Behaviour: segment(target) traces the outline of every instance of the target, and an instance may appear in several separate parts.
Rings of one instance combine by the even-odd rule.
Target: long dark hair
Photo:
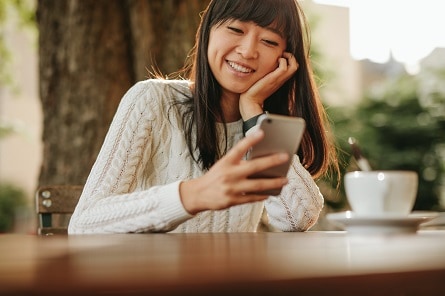
[[[184,70],[185,76],[193,82],[193,96],[190,110],[191,116],[184,116],[187,142],[193,156],[195,151],[199,151],[196,161],[201,163],[203,169],[208,169],[227,151],[219,151],[218,145],[216,123],[217,119],[225,121],[220,101],[222,93],[221,88],[210,70],[207,53],[210,31],[212,27],[233,19],[244,21],[251,21],[262,27],[274,26],[286,37],[287,43],[286,51],[294,55],[299,65],[297,72],[278,90],[264,101],[264,110],[273,113],[305,118],[307,128],[297,153],[303,166],[316,178],[327,170],[331,161],[335,160],[335,150],[329,138],[327,119],[315,83],[309,57],[310,41],[309,34],[304,15],[296,0],[212,0],[207,8],[203,13],[200,25],[197,32],[195,45]]]

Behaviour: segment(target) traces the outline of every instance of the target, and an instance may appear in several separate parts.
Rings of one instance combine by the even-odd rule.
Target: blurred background
[[[209,4],[206,0],[0,0],[0,232],[11,231],[33,232],[35,227],[34,192],[39,185],[56,184],[84,184],[120,99],[127,89],[137,81],[148,78],[149,72],[158,69],[166,75],[180,69],[194,42],[194,35],[199,22],[199,13]],[[445,204],[445,75],[445,19],[439,15],[440,1],[364,0],[306,0],[300,1],[312,28],[312,57],[324,103],[328,111],[338,148],[342,173],[358,169],[347,142],[348,137],[355,137],[374,169],[409,169],[419,172],[419,190],[414,210],[443,211]],[[341,176],[330,175],[318,181],[326,201],[323,215],[315,229],[330,228],[323,218],[325,213],[349,209],[345,196]]]

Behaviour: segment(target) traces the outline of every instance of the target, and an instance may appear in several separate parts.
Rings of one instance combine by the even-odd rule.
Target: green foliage
[[[18,128],[13,124],[9,122],[5,122],[1,120],[0,121],[0,139],[6,138],[6,137],[15,133],[18,131]]]
[[[25,196],[24,192],[20,189],[12,185],[4,183],[6,184],[0,184],[0,233],[5,232],[12,230],[14,220],[17,210],[25,205]]]
[[[345,161],[342,165],[343,172],[356,169],[347,141],[350,136],[357,138],[364,153],[370,161],[373,169],[390,170],[412,170],[419,173],[419,191],[414,210],[433,210],[439,207],[440,188],[445,172],[443,157],[445,149],[445,91],[431,88],[431,85],[425,85],[425,80],[430,83],[433,79],[421,79],[427,75],[432,75],[432,71],[428,71],[418,76],[404,75],[388,82],[380,88],[366,95],[362,102],[357,106],[350,109],[340,108],[332,108],[328,110],[329,115],[334,124],[334,133],[339,144],[340,155]],[[445,78],[443,70],[434,74],[439,82]]]

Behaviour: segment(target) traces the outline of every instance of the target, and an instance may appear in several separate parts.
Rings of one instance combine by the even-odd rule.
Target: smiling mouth
[[[256,72],[253,69],[242,66],[236,63],[231,61],[227,61],[228,65],[233,69],[238,72],[245,73],[251,73]]]

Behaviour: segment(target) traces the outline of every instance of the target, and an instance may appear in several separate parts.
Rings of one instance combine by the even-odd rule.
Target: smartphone
[[[267,113],[262,115],[258,118],[257,125],[264,131],[265,135],[263,139],[259,143],[252,147],[247,156],[247,159],[251,159],[265,156],[277,153],[284,152],[289,155],[289,159],[286,163],[268,169],[250,176],[250,178],[269,178],[286,176],[290,166],[294,154],[296,154],[306,127],[305,121],[303,118],[271,114]],[[280,189],[268,191],[263,193],[271,195],[277,195],[282,191]]]

